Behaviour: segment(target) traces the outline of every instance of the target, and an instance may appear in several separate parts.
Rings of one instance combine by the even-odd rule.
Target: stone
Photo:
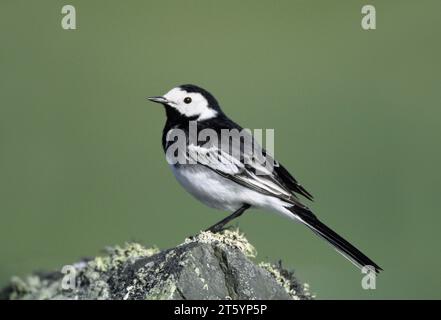
[[[58,271],[32,274],[22,279],[14,277],[9,285],[0,292],[0,299],[114,299],[118,300],[141,299],[180,299],[184,300],[199,299],[285,299],[308,300],[314,298],[309,291],[309,286],[298,281],[293,273],[283,268],[280,262],[276,264],[265,262],[258,264],[253,261],[257,251],[238,230],[225,230],[220,233],[202,232],[195,236],[187,239],[181,244],[173,248],[161,251],[156,248],[147,248],[137,243],[129,243],[122,247],[107,248],[107,254],[91,259],[85,259],[72,265],[68,275]]]

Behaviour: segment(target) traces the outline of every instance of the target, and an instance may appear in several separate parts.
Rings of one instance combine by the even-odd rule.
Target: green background
[[[377,290],[365,291],[360,286],[362,273],[304,227],[267,212],[253,210],[243,216],[238,223],[259,252],[258,259],[282,260],[287,267],[294,268],[301,279],[308,282],[319,298],[378,298],[441,298],[440,210],[441,62],[441,1],[66,1],[23,1],[1,0],[0,8],[0,285],[4,285],[12,275],[24,275],[36,269],[53,269],[97,253],[105,246],[135,240],[162,248],[173,247],[185,238],[221,219],[226,214],[206,207],[191,198],[175,181],[163,156],[160,139],[165,116],[160,106],[147,102],[145,96],[162,94],[181,83],[194,83],[206,88],[218,98],[225,112],[242,125],[249,128],[275,128],[275,155],[317,198],[311,207],[323,220],[356,245],[386,270],[377,279]],[[377,11],[377,31],[363,31],[360,25],[362,4],[375,4]],[[73,4],[77,11],[77,30],[63,30],[60,25],[62,4]]]

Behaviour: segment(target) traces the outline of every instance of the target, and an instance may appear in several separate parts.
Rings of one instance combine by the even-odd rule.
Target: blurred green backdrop
[[[385,269],[377,280],[377,290],[364,291],[360,286],[362,273],[305,228],[266,212],[251,211],[237,222],[258,250],[258,259],[281,260],[309,284],[319,298],[441,298],[440,212],[441,62],[441,1],[163,1],[33,1],[1,0],[0,8],[0,285],[4,285],[12,275],[23,275],[37,269],[58,268],[81,257],[97,254],[104,246],[134,240],[166,248],[178,244],[186,237],[222,218],[225,214],[205,207],[191,198],[175,181],[163,157],[160,139],[165,116],[160,107],[146,101],[145,96],[162,94],[178,84],[195,83],[213,92],[227,113],[247,128],[275,128],[275,154],[317,198],[312,207],[323,220],[362,249]],[[363,31],[360,26],[362,4],[375,4],[377,11],[377,31]],[[74,4],[77,12],[77,30],[65,31],[60,26],[62,4]]]

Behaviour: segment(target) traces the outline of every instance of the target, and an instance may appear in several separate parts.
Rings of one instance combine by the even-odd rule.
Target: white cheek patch
[[[165,95],[165,98],[171,102],[170,106],[176,109],[178,112],[187,117],[196,117],[197,115],[197,120],[204,120],[212,118],[216,116],[217,114],[216,110],[213,109],[208,106],[208,101],[199,93],[189,93],[179,88],[174,88]],[[192,103],[187,104],[183,102],[185,97],[189,97],[192,99]]]
[[[203,112],[199,114],[199,116],[197,120],[206,120],[212,118],[214,118],[217,114],[217,113],[214,109],[206,108]]]

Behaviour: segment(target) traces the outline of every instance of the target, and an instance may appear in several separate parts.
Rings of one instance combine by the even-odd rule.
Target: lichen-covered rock
[[[40,273],[29,276],[24,279],[14,277],[9,286],[0,292],[0,298],[5,299],[313,299],[307,285],[299,283],[292,273],[282,268],[280,264],[261,263],[257,265],[250,260],[257,254],[254,248],[238,231],[225,230],[221,233],[202,232],[174,248],[161,251],[156,248],[146,248],[136,243],[130,243],[122,247],[110,248],[105,256],[79,262],[60,272]]]

